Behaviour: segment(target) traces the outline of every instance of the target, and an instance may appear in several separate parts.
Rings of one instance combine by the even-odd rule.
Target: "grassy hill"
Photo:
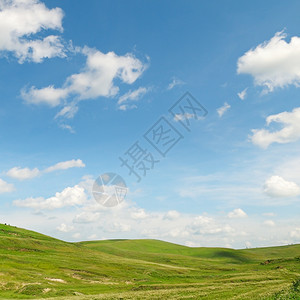
[[[222,248],[192,248],[156,240],[114,240],[74,243],[68,243],[34,232],[10,226],[0,225],[0,299],[34,299],[49,298],[68,299],[300,299],[300,245],[278,247],[237,250]]]

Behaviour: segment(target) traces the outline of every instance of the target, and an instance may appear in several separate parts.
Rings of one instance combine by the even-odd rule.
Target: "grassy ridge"
[[[36,298],[83,299],[224,299],[300,299],[299,286],[298,281],[300,277],[300,245],[266,248],[238,250],[222,248],[192,248],[155,240],[114,240],[74,243],[68,243],[34,232],[0,224],[0,299]]]

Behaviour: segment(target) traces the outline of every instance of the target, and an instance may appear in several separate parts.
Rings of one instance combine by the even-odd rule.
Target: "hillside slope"
[[[236,250],[221,248],[192,248],[156,240],[114,240],[76,243],[68,243],[34,232],[10,226],[0,225],[0,298],[5,299],[57,297],[61,299],[181,299],[185,298],[210,299],[282,299],[288,294],[298,295],[298,288],[297,281],[300,277],[300,245],[256,249]]]

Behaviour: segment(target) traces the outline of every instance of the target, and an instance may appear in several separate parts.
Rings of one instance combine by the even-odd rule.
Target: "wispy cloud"
[[[121,110],[125,110],[130,109],[138,107],[137,106],[133,104],[130,104],[130,102],[134,101],[136,102],[140,100],[143,96],[151,90],[150,88],[143,87],[139,87],[138,89],[131,91],[131,90],[126,93],[120,97],[118,101],[119,109]]]
[[[248,88],[245,88],[244,90],[238,93],[237,94],[240,99],[243,100],[246,98]]]
[[[44,171],[45,172],[47,173],[59,170],[64,170],[77,167],[81,168],[85,167],[85,164],[81,161],[83,160],[77,159],[78,160],[73,159],[72,160],[61,162],[58,163],[52,166],[51,166]]]
[[[182,85],[186,84],[185,83],[185,82],[179,79],[174,77],[170,83],[169,84],[167,88],[167,90],[170,90],[177,86]]]
[[[59,127],[63,129],[67,130],[71,133],[74,134],[75,132],[74,128],[70,125],[66,124],[59,124]]]
[[[197,115],[189,113],[185,113],[183,114],[175,114],[174,119],[174,121],[179,122],[177,121],[182,121],[192,119],[197,119]]]
[[[20,180],[25,180],[34,178],[44,173],[47,173],[59,170],[65,170],[70,168],[81,167],[79,168],[85,167],[85,165],[82,161],[82,160],[78,159],[76,160],[74,159],[72,160],[58,163],[45,169],[46,170],[41,171],[37,168],[31,169],[27,168],[15,167],[6,172],[6,175],[9,177]]]
[[[219,117],[222,117],[228,109],[232,108],[231,107],[226,101],[223,106],[217,109],[217,114],[218,112]]]

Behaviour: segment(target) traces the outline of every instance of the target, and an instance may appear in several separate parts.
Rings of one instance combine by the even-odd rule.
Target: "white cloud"
[[[240,57],[237,64],[237,70],[238,74],[249,74],[253,76],[255,84],[257,85],[266,87],[265,92],[272,91],[276,88],[282,88],[291,85],[299,86],[300,82],[300,38],[296,36],[291,38],[290,42],[285,42],[286,34],[282,32],[277,32],[274,37],[267,41],[250,50]]]
[[[247,241],[245,243],[246,248],[251,248],[252,246],[251,242]]]
[[[267,213],[264,213],[261,215],[266,216],[272,217],[276,216],[276,214],[271,212]]]
[[[167,212],[164,216],[165,219],[169,219],[171,220],[176,219],[180,217],[180,213],[175,210],[171,210]]]
[[[253,135],[250,137],[253,143],[253,144],[257,145],[262,148],[266,149],[269,145],[276,142],[277,143],[283,144],[297,141],[300,137],[300,107],[294,108],[292,112],[283,112],[275,115],[271,115],[267,117],[266,121],[266,125],[269,126],[273,122],[281,124],[282,128],[281,130],[271,132],[271,131],[264,129],[253,129],[252,131]]]
[[[54,197],[46,198],[41,197],[35,198],[31,197],[24,200],[16,200],[13,202],[15,206],[32,208],[37,209],[42,209],[49,210],[83,204],[86,200],[86,194],[84,188],[79,186],[78,184],[73,187],[69,187],[65,188],[62,192],[57,192]]]
[[[57,227],[57,230],[61,232],[69,232],[73,230],[74,228],[73,226],[69,226],[64,223],[61,224],[61,225]]]
[[[174,119],[174,121],[179,122],[177,121],[182,121],[191,119],[195,118],[193,119],[198,119],[198,116],[195,114],[187,113],[183,113],[185,114],[175,114]]]
[[[277,164],[272,171],[275,174],[280,174],[281,177],[285,178],[289,178],[289,180],[300,183],[300,174],[299,170],[300,168],[300,164],[299,147],[290,147],[291,151],[295,151],[295,155],[288,156],[284,156],[279,160],[278,158],[278,162]]]
[[[236,209],[235,209],[231,212],[228,213],[228,217],[231,218],[243,218],[247,217],[247,215],[242,209],[238,208]]]
[[[263,222],[263,224],[270,227],[274,227],[276,225],[274,221],[272,220],[267,220]]]
[[[173,78],[171,84],[170,82],[167,88],[167,90],[171,90],[172,89],[176,86],[185,84],[185,82],[177,78]]]
[[[181,228],[175,228],[173,229],[169,232],[169,235],[174,238],[185,238],[190,236],[190,232],[186,230],[184,230]]]
[[[96,222],[99,218],[100,214],[96,212],[97,213],[91,212],[81,212],[81,213],[75,216],[73,220],[74,223],[91,223]]]
[[[63,89],[57,89],[52,86],[48,86],[48,87],[41,89],[36,89],[35,87],[31,87],[28,92],[24,89],[22,89],[21,94],[22,97],[27,103],[39,105],[40,104],[45,104],[54,107],[60,104],[63,99],[67,96],[67,91]]]
[[[300,228],[296,228],[290,232],[290,235],[293,239],[294,238],[300,239]]]
[[[118,103],[120,105],[125,102],[129,100],[132,101],[137,101],[146,94],[149,90],[148,88],[143,87],[139,87],[139,88],[133,91],[131,91],[131,90],[126,93],[119,98]]]
[[[144,209],[136,209],[138,210],[134,210],[131,214],[131,217],[134,219],[143,219],[147,218],[148,215],[146,213]]]
[[[10,184],[0,178],[0,194],[4,193],[8,193],[13,191],[14,189],[14,185],[12,184]]]
[[[91,234],[93,235],[88,236],[88,240],[96,240],[97,239],[97,235],[95,234]]]
[[[61,162],[49,167],[43,171],[41,171],[37,168],[32,169],[26,168],[14,167],[10,169],[10,170],[6,172],[6,175],[12,178],[18,179],[19,180],[23,180],[35,178],[43,173],[47,173],[59,170],[65,170],[70,168],[81,167],[79,168],[85,167],[85,164],[80,159],[74,160],[76,159],[72,159],[72,160]]]
[[[200,215],[200,216],[195,217],[191,224],[187,226],[188,231],[196,235],[213,235],[223,233],[232,233],[235,231],[234,230],[230,225],[226,224],[218,224],[214,218]]]
[[[81,235],[79,232],[72,235],[72,237],[76,239],[78,239],[82,236]]]
[[[72,160],[61,162],[58,163],[52,166],[51,166],[44,171],[45,172],[47,173],[59,170],[65,170],[70,168],[79,167],[81,168],[86,166],[85,165],[82,161],[83,160],[77,159],[78,160],[73,159]]]
[[[279,176],[272,176],[268,179],[267,179],[264,185],[264,193],[272,197],[294,197],[300,195],[300,187],[295,183],[290,181],[286,181],[286,180]]]
[[[165,211],[149,211],[143,208],[136,206],[133,202],[124,201],[119,205],[113,208],[107,208],[100,205],[93,199],[89,199],[80,206],[80,211],[70,208],[62,210],[50,211],[46,213],[55,216],[55,219],[38,215],[33,215],[31,211],[23,210],[21,219],[20,216],[13,217],[11,215],[3,217],[0,212],[1,220],[9,220],[15,225],[26,224],[26,226],[35,230],[38,228],[43,233],[67,240],[73,240],[72,233],[81,233],[75,237],[82,240],[94,239],[95,235],[100,239],[129,238],[155,238],[175,243],[211,247],[227,247],[232,246],[236,248],[240,248],[245,247],[245,243],[255,246],[267,246],[285,244],[294,242],[296,233],[291,237],[291,232],[300,227],[299,219],[279,220],[277,226],[262,226],[264,221],[259,215],[255,215],[244,218],[230,218],[226,215],[209,215],[206,213],[199,215],[192,213],[177,212],[178,214]],[[58,233],[56,229],[58,224],[69,224],[65,227],[59,226],[62,230],[70,230],[70,227],[74,227],[71,231]],[[141,218],[133,218],[131,213],[140,213]],[[37,222],[42,218],[43,222]]]
[[[49,29],[63,31],[62,25],[63,11],[59,8],[49,9],[42,3],[37,0],[0,0],[0,50],[3,54],[11,52],[15,56],[17,57],[20,63],[27,61],[32,61],[37,63],[41,62],[44,58],[61,57],[65,57],[65,48],[60,37],[59,36],[51,35],[47,36],[42,39],[32,39],[33,36],[41,31]]]
[[[130,109],[134,109],[138,107],[135,105],[124,104],[122,105],[121,105],[117,108],[120,110],[125,111]]]
[[[246,88],[242,91],[237,93],[238,97],[242,100],[244,100],[246,97],[248,88]]]
[[[12,178],[19,179],[17,180],[22,180],[31,179],[40,175],[40,171],[36,168],[32,169],[26,168],[15,167],[7,171],[6,175]]]
[[[78,106],[72,104],[64,107],[56,114],[55,119],[60,117],[64,117],[68,119],[70,119],[74,117],[78,110]]]
[[[230,109],[231,106],[226,102],[225,102],[223,106],[217,109],[217,114],[218,112],[219,117],[222,117],[227,110]]]
[[[74,134],[75,132],[75,131],[72,126],[71,126],[67,124],[59,124],[59,127],[63,129],[67,130],[71,133]]]
[[[28,90],[22,89],[22,98],[28,103],[35,104],[41,104],[43,103],[53,107],[59,105],[69,97],[73,96],[75,99],[72,103],[73,107],[70,108],[70,104],[64,105],[68,108],[63,108],[57,115],[57,117],[62,116],[73,117],[77,110],[74,107],[74,101],[79,101],[89,99],[94,99],[102,96],[105,97],[111,97],[116,95],[120,88],[114,84],[114,79],[120,79],[122,83],[130,84],[134,83],[142,74],[146,67],[143,63],[131,54],[127,54],[123,56],[118,56],[113,52],[109,52],[105,54],[100,51],[86,47],[78,51],[86,56],[87,58],[86,64],[82,72],[69,76],[61,88],[57,88],[50,86],[39,89],[32,87]]]
[[[108,228],[107,229],[108,232],[129,232],[131,230],[131,226],[127,224],[119,222],[113,222],[112,226]]]

